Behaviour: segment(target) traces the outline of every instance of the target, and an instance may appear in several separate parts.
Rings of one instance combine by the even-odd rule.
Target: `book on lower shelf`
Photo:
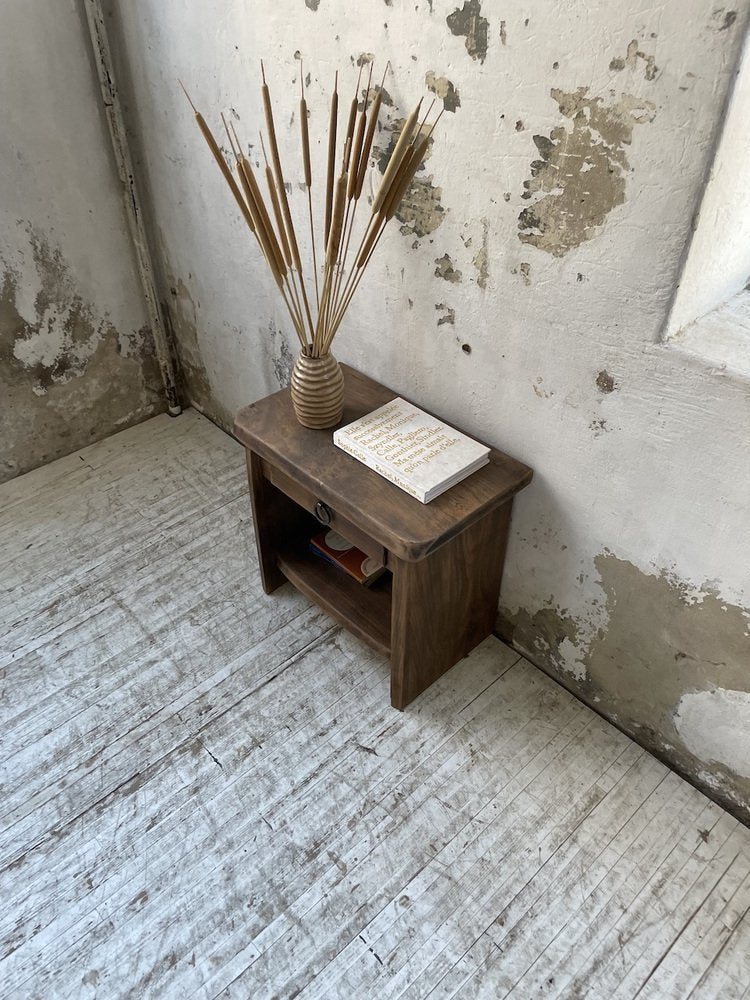
[[[488,463],[490,449],[428,414],[403,398],[396,398],[373,412],[334,432],[333,439],[334,444],[423,503],[429,502]]]
[[[318,533],[309,540],[310,550],[316,555],[338,567],[347,573],[360,584],[368,586],[375,582],[385,571],[385,566],[356,547],[340,534],[332,529]]]

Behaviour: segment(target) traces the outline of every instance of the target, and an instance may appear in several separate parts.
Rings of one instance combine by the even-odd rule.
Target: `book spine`
[[[392,469],[369,456],[353,445],[344,437],[334,432],[334,444],[357,459],[369,468],[385,478],[424,504],[426,493],[419,491],[413,486],[404,480]]]

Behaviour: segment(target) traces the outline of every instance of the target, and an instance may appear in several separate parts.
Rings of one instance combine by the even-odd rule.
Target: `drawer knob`
[[[314,512],[315,516],[319,523],[327,526],[331,524],[332,518],[332,513],[329,507],[325,503],[320,500],[315,503]]]

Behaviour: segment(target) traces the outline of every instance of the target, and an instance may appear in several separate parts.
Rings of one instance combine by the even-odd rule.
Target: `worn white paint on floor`
[[[388,707],[388,665],[288,587],[266,598],[258,579],[241,449],[192,410],[175,420],[161,416],[0,488],[1,665],[0,992],[7,998],[351,998],[548,997],[595,998],[750,997],[750,831],[496,640],[490,639],[401,714]]]

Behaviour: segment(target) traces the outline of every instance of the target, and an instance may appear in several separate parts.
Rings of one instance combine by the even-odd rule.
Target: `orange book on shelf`
[[[342,569],[358,582],[366,586],[372,583],[385,572],[385,567],[367,554],[354,546],[340,534],[332,530],[326,530],[310,538],[310,548],[312,552]]]

